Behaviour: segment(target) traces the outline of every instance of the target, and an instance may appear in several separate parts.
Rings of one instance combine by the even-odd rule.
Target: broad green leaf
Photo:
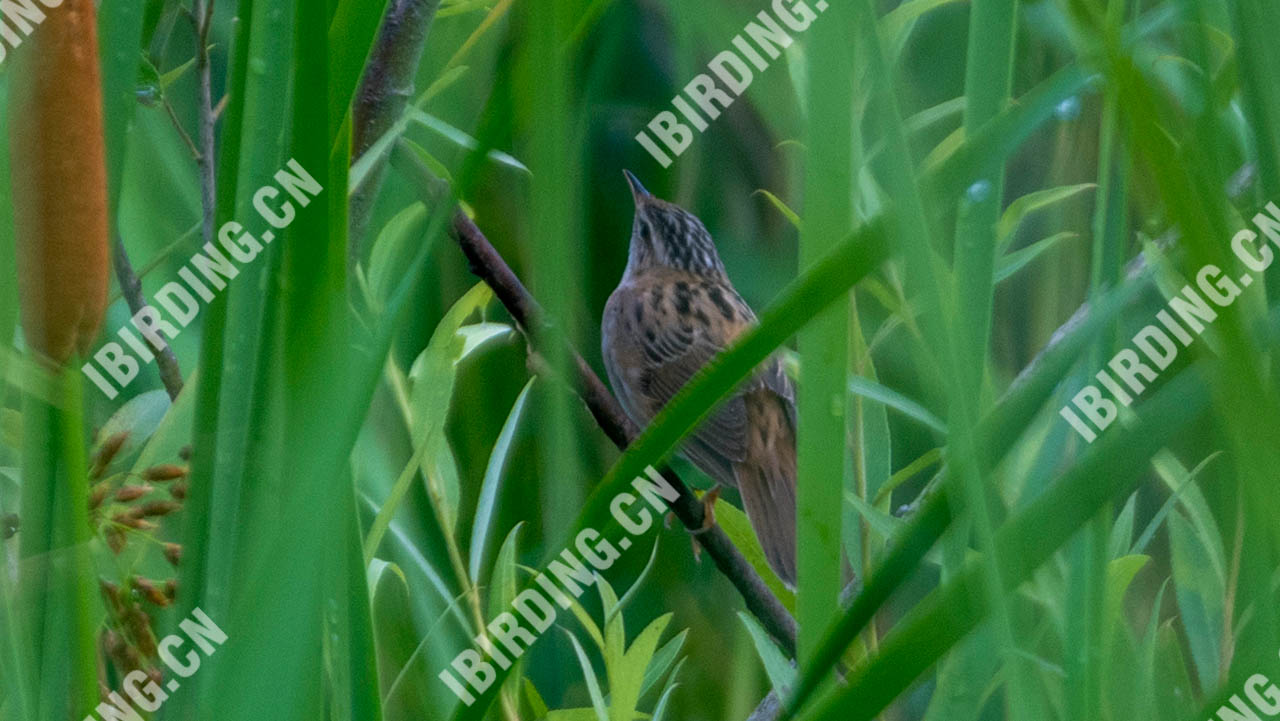
[[[658,649],[645,672],[639,694],[642,699],[650,690],[654,688],[665,673],[675,664],[680,652],[689,633],[689,629],[684,629]]]
[[[983,709],[988,685],[1000,674],[1001,658],[990,651],[995,642],[990,629],[986,627],[968,637],[951,652],[941,664],[937,674],[937,684],[924,717],[923,721],[972,721],[978,718]]]
[[[1113,526],[1108,547],[1110,558],[1118,558],[1129,552],[1133,538],[1137,499],[1137,493],[1130,496]]]
[[[1160,588],[1151,607],[1151,611],[1146,630],[1139,647],[1139,659],[1141,667],[1136,677],[1140,680],[1140,686],[1134,693],[1137,698],[1138,713],[1145,718],[1157,718],[1159,713],[1156,700],[1157,667],[1156,658],[1160,620],[1160,613],[1171,579],[1166,579]]]
[[[575,708],[573,709],[553,710],[548,713],[546,717],[546,721],[598,721],[599,717],[597,711],[593,708]]]
[[[1207,568],[1211,570],[1218,582],[1225,586],[1227,574],[1227,565],[1221,533],[1204,494],[1193,481],[1218,454],[1210,455],[1193,470],[1188,471],[1174,455],[1163,449],[1153,460],[1152,464],[1160,478],[1177,497],[1179,506],[1185,511],[1186,517],[1191,523],[1198,541],[1207,554],[1210,564]]]
[[[406,110],[406,117],[439,135],[455,145],[465,150],[476,150],[479,146],[478,141],[463,131],[443,120],[410,105]],[[491,150],[486,153],[489,159],[499,164],[526,173],[530,172],[526,166],[514,157],[504,152],[496,150]]]
[[[183,390],[172,404],[168,406],[164,416],[149,435],[146,443],[133,465],[133,470],[136,474],[146,468],[162,463],[172,463],[179,457],[181,450],[191,442],[191,428],[202,375],[196,370],[186,379]],[[122,453],[130,452],[126,443],[126,448],[122,449]],[[163,391],[155,392],[165,395]],[[168,403],[167,394],[164,400]]]
[[[606,652],[606,646],[605,639],[599,627],[581,604],[575,599],[571,599],[570,610],[580,622],[602,653]],[[534,570],[531,572],[535,573],[538,571]]]
[[[426,241],[427,213],[425,206],[420,203],[413,203],[396,214],[382,229],[374,242],[369,261],[368,279],[371,296],[370,301],[380,309],[400,280],[406,263],[411,259],[417,250],[417,245]]]
[[[452,397],[455,378],[455,364],[465,350],[465,339],[459,332],[464,321],[473,313],[485,307],[492,298],[492,291],[482,283],[473,287],[445,314],[425,349],[415,362],[410,373],[411,381],[409,431],[415,443],[414,455],[397,479],[389,496],[379,510],[365,541],[365,562],[372,559],[418,469],[427,477],[427,490],[444,533],[452,537],[456,521],[459,492],[456,470],[451,452],[447,452],[447,440],[444,427]]]
[[[474,313],[483,310],[493,298],[492,290],[482,283],[473,287],[447,312],[434,332],[427,347],[414,362],[409,373],[411,382],[410,405],[412,410],[411,437],[420,439],[431,451],[422,460],[422,470],[427,479],[427,490],[447,535],[452,537],[456,525],[459,491],[456,467],[445,432],[445,425],[451,404],[456,376],[456,364],[467,350],[467,336],[462,332],[463,322]],[[399,498],[393,490],[398,505]]]
[[[1192,718],[1196,710],[1194,685],[1188,673],[1188,666],[1183,651],[1183,645],[1175,628],[1175,619],[1170,619],[1161,626],[1157,637],[1155,658],[1157,666],[1155,682],[1158,712],[1155,718],[1172,718],[1185,719]]]
[[[479,42],[506,14],[515,0],[497,0],[491,10],[454,53],[445,65],[446,69],[441,77],[448,77],[450,72],[461,66],[462,61],[466,56]],[[434,84],[413,102],[415,106],[422,107],[433,94]]]
[[[408,655],[404,654],[404,641],[415,637],[417,632],[411,622],[414,616],[411,610],[399,607],[389,598],[379,599],[379,587],[371,581],[369,586],[373,589],[374,627],[380,661],[381,673],[382,700],[387,719],[413,718],[438,698],[439,689],[438,668],[433,668],[429,651],[438,634],[449,627],[445,619],[460,617],[462,606],[467,604],[468,591],[449,600],[448,605],[435,619]],[[395,658],[390,658],[390,649],[397,649]],[[379,560],[370,565],[372,579],[373,571]]]
[[[659,700],[651,717],[651,721],[662,721],[665,719],[669,702],[675,689],[679,687],[679,683],[672,683],[666,687]]]
[[[1163,525],[1169,513],[1182,502],[1184,495],[1189,491],[1198,491],[1195,481],[1198,477],[1214,460],[1220,456],[1222,452],[1215,452],[1207,457],[1192,470],[1188,473],[1184,473],[1180,481],[1176,485],[1171,487],[1173,491],[1169,498],[1152,518],[1143,532],[1133,544],[1130,553],[1143,553],[1157,532]],[[1194,500],[1188,500],[1192,507],[1198,507],[1198,502]]]
[[[605,615],[604,629],[604,645],[602,650],[607,670],[611,672],[615,669],[620,668],[624,662],[626,653],[625,626],[622,614],[610,614],[609,610],[616,608],[618,604],[618,599],[611,585],[602,576],[598,576],[597,585]]]
[[[502,323],[482,322],[464,326],[457,331],[464,341],[463,348],[459,356],[459,360],[465,359],[488,343],[516,336],[516,330],[512,326]]]
[[[1104,606],[1104,639],[1109,638],[1122,621],[1124,608],[1124,599],[1129,588],[1139,572],[1152,560],[1146,556],[1126,556],[1111,561],[1107,567],[1107,577]]]
[[[409,150],[437,177],[447,182],[452,186],[455,182],[452,174],[444,163],[420,145],[409,138],[401,137],[399,141],[399,145]]]
[[[888,502],[890,495],[905,482],[911,479],[924,470],[940,463],[943,459],[943,453],[941,448],[934,448],[927,452],[898,471],[894,473],[877,494],[873,503],[878,507]]]
[[[636,716],[645,674],[654,656],[660,638],[673,616],[670,612],[655,620],[636,637],[619,663],[609,666],[610,696],[609,712],[611,721],[632,721]]]

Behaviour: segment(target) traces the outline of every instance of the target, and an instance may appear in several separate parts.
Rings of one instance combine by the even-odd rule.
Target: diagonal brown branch
[[[117,235],[112,242],[112,261],[119,285],[132,315],[141,312],[147,305],[140,281],[127,255],[123,240]],[[146,341],[156,359],[160,377],[171,400],[176,400],[183,387],[183,381],[177,358],[168,344],[162,340],[158,345],[147,339]]]
[[[469,261],[472,272],[492,288],[496,296],[533,342],[553,335],[539,332],[546,328],[541,308],[473,221],[460,211],[455,211],[452,221],[452,234]],[[796,643],[796,623],[720,527],[713,527],[694,536],[719,569],[737,589],[749,610],[770,634],[781,643],[788,654],[794,656]],[[636,437],[639,431],[585,360],[571,347],[564,350],[572,361],[576,376],[573,380],[578,394],[606,435],[621,449],[625,449]],[[691,531],[704,528],[705,515],[703,505],[684,482],[671,469],[664,467],[658,470],[681,495],[669,505],[682,524]]]
[[[353,155],[358,156],[391,127],[403,112],[438,0],[392,0],[370,55],[353,107]],[[451,232],[469,261],[473,272],[494,290],[495,295],[530,338],[530,343],[548,336],[541,308],[478,227],[463,212],[454,210]],[[695,536],[717,567],[743,596],[746,607],[791,656],[796,653],[796,622],[722,530],[715,526]],[[572,383],[602,430],[622,450],[639,432],[595,373],[573,348],[564,348],[574,367]],[[705,519],[702,503],[676,474],[666,467],[659,470],[680,495],[670,506],[677,518],[689,530],[702,529]],[[415,157],[405,167],[427,202],[437,206],[444,200],[435,192],[434,179]],[[371,199],[356,199],[352,202],[349,259],[358,257],[362,218]]]

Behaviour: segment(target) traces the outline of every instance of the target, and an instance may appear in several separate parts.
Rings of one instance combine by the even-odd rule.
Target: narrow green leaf
[[[529,392],[535,379],[531,378],[519,394],[502,428],[491,452],[482,483],[472,527],[472,533],[469,548],[469,573],[474,583],[480,583],[479,572],[484,562],[484,553],[497,501],[498,493],[509,459],[515,434],[523,414]]]
[[[592,707],[597,721],[610,721],[609,713],[606,708],[597,677],[590,661],[581,645],[573,634],[565,630],[566,634],[572,643],[575,653],[580,664],[592,703]]]
[[[738,615],[749,633],[773,688],[780,698],[785,698],[796,681],[796,669],[754,618],[739,610]]]
[[[1032,192],[1012,202],[1001,216],[996,229],[998,248],[1002,250],[1008,247],[1014,238],[1014,234],[1025,220],[1035,213],[1049,208],[1089,190],[1097,189],[1097,184],[1089,183],[1054,188]]]

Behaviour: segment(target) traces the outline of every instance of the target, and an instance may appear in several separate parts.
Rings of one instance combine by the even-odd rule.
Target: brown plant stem
[[[126,300],[132,314],[137,314],[148,305],[143,295],[141,283],[127,255],[122,239],[117,235],[112,242],[112,263],[122,294]],[[158,345],[147,339],[146,341],[155,357],[162,382],[171,400],[176,400],[183,387],[183,380],[176,356],[168,344],[162,341]]]
[[[352,160],[359,158],[400,119],[413,93],[415,74],[422,56],[429,29],[441,0],[391,0],[384,17],[357,90],[352,109]],[[362,257],[363,240],[369,215],[385,172],[385,160],[378,160],[370,170],[365,183],[351,197],[348,219],[348,266],[353,269]]]
[[[199,144],[198,161],[200,177],[202,209],[202,236],[205,243],[213,242],[217,198],[215,128],[217,119],[212,103],[211,67],[208,42],[213,13],[214,0],[195,0],[191,18],[194,25],[196,37],[196,70],[198,78],[198,113],[199,117],[198,140]]]

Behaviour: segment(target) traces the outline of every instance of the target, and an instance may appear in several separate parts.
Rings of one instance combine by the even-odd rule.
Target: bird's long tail
[[[783,407],[771,393],[748,401],[748,413],[755,416],[749,426],[758,437],[751,438],[748,444],[749,453],[744,462],[735,465],[738,486],[747,515],[758,537],[769,565],[790,589],[796,586],[796,464],[794,431]]]

